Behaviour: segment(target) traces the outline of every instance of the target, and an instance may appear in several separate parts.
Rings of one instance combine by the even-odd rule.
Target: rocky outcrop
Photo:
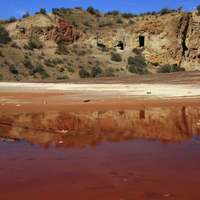
[[[146,59],[147,62],[153,64],[158,63],[159,65],[170,64],[180,64],[184,67],[189,70],[193,69],[199,69],[200,60],[199,41],[200,34],[198,30],[193,29],[193,18],[191,13],[181,12],[183,13],[169,14],[153,18],[153,16],[146,21],[143,20],[135,25],[117,29],[111,33],[110,31],[110,36],[104,36],[99,33],[98,37],[94,37],[89,40],[94,44],[98,45],[99,44],[103,45],[109,48],[114,48],[118,47],[120,43],[123,43],[124,50],[128,49],[139,48],[141,46],[139,37],[144,36],[144,43],[145,51],[143,51],[143,55]],[[117,48],[120,52],[123,49]]]
[[[59,18],[58,20],[57,18],[56,26],[52,25],[53,26],[40,27],[36,26],[32,26],[29,28],[19,27],[21,26],[16,27],[11,33],[10,31],[10,37],[11,35],[12,39],[26,39],[31,35],[36,35],[38,36],[40,40],[44,41],[51,40],[57,43],[57,44],[62,43],[66,45],[68,45],[72,43],[78,39],[79,37],[79,33],[65,20],[61,18]]]
[[[75,28],[74,28],[65,20],[61,18],[57,19],[57,26],[59,34],[57,36],[54,41],[58,44],[58,43],[62,43],[66,45],[68,45],[72,43],[78,39],[79,37],[79,36],[76,31]]]

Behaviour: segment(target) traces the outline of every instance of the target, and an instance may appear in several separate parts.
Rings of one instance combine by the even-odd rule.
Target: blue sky
[[[45,8],[48,13],[52,12],[52,8],[58,8],[63,7],[67,8],[82,7],[85,11],[88,6],[92,6],[97,9],[101,12],[105,13],[109,11],[118,10],[122,13],[129,12],[136,14],[155,11],[157,12],[163,8],[163,7],[167,7],[172,9],[176,9],[182,5],[183,7],[182,11],[189,11],[196,10],[196,8],[200,3],[199,1],[195,0],[151,0],[153,1],[147,0],[128,0],[124,1],[120,0],[101,0],[97,1],[91,0],[61,0],[57,1],[45,0],[36,0],[32,1],[18,0],[0,0],[0,19],[8,19],[12,16],[17,18],[21,18],[23,14],[27,11],[32,15],[36,13],[34,12],[40,11],[40,8]]]

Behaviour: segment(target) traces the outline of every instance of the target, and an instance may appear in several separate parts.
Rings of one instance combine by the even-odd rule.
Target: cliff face
[[[61,113],[57,112],[18,113],[0,113],[0,136],[9,137],[17,139],[25,139],[31,144],[35,142],[47,148],[51,144],[61,147],[69,148],[70,147],[83,147],[87,145],[93,147],[107,141],[108,142],[118,142],[126,140],[142,139],[149,140],[157,140],[166,145],[172,143],[177,143],[181,144],[181,141],[192,139],[192,134],[195,133],[199,136],[199,115],[200,111],[199,107],[170,107],[168,108],[153,108],[145,110],[129,110],[111,111],[113,110],[101,111],[73,112],[65,112]],[[69,130],[68,135],[58,134],[55,132],[59,130]]]
[[[114,32],[113,32],[107,37],[100,34],[96,42],[104,45],[108,48],[112,48],[117,47],[119,43],[123,43],[124,50],[128,49],[139,48],[140,46],[144,46],[146,50],[142,53],[148,62],[154,65],[159,64],[159,65],[168,64],[180,64],[184,67],[189,70],[199,69],[200,59],[199,45],[200,43],[199,38],[200,36],[199,31],[193,28],[193,20],[192,13],[182,13],[174,16],[172,15],[168,15],[160,16],[155,19],[151,20],[138,24],[133,27],[128,26],[125,28],[121,28]],[[143,37],[143,45],[140,40],[141,36]],[[95,38],[90,39],[95,43]]]

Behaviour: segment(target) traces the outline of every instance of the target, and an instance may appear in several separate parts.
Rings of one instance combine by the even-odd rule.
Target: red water
[[[164,141],[153,139],[146,139],[149,132],[140,134],[142,139],[136,139],[125,137],[124,133],[121,142],[118,141],[109,143],[110,139],[102,141],[102,134],[95,135],[97,143],[91,147],[90,142],[84,144],[83,147],[76,145],[68,146],[50,145],[48,149],[44,149],[45,145],[45,138],[37,143],[30,143],[30,138],[26,139],[29,143],[22,140],[14,142],[5,141],[0,143],[0,200],[53,200],[57,199],[62,200],[66,199],[85,200],[114,200],[127,199],[132,200],[137,199],[160,199],[167,198],[176,200],[181,199],[196,200],[200,200],[200,139],[193,134],[187,141],[183,135],[183,139],[178,142],[174,142],[173,138],[166,143],[169,145],[163,145]],[[1,134],[5,135],[6,128],[7,126],[0,127]],[[14,126],[10,132],[10,137],[15,134],[16,139],[16,132]],[[23,130],[20,134],[24,139],[26,134],[32,134]],[[33,136],[37,137],[40,132],[35,131]],[[194,122],[196,119],[190,120]],[[189,133],[181,133],[187,135]],[[81,138],[85,135],[80,135]]]

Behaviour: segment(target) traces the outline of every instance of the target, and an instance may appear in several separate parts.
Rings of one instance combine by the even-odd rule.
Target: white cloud
[[[18,14],[22,15],[26,13],[27,12],[21,9],[17,9],[14,11]]]

